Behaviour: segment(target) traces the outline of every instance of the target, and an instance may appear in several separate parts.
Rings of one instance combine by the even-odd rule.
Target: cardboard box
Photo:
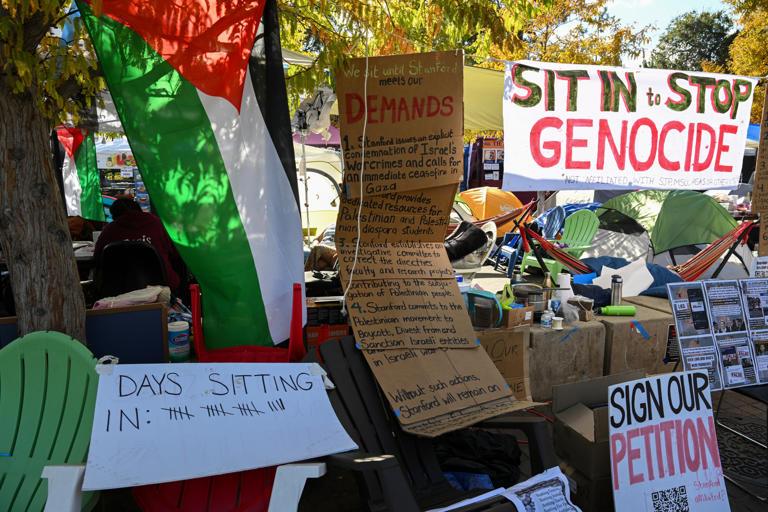
[[[531,397],[534,401],[547,401],[552,399],[552,386],[568,383],[578,382],[602,376],[605,347],[605,327],[601,322],[593,321],[591,322],[575,322],[566,324],[563,330],[546,329],[536,326],[531,328],[528,354]]]
[[[649,374],[657,374],[672,371],[675,363],[664,363],[665,355],[669,333],[669,326],[675,324],[672,315],[667,313],[642,306],[636,305],[636,314],[632,317],[623,317],[599,316],[600,320],[606,327],[604,376],[625,372],[629,370],[639,370]]]
[[[613,512],[615,509],[613,503],[613,494],[611,476],[607,477],[591,480],[571,466],[565,463],[561,463],[560,468],[569,480],[572,502],[584,512]]]
[[[641,306],[651,309],[667,313],[671,315],[672,314],[672,310],[669,299],[656,297],[640,296],[636,296],[632,297],[624,297],[621,302]]]
[[[476,331],[477,338],[509,386],[515,397],[520,400],[531,400],[531,393],[528,368],[528,349],[529,329],[525,327],[518,327],[513,329],[495,329]]]
[[[515,327],[528,325],[529,326],[533,324],[534,308],[531,306],[521,308],[505,309],[504,308],[501,326],[509,329]]]
[[[582,382],[555,386],[553,390],[553,400],[552,409],[555,417],[554,432],[555,449],[558,455],[589,479],[594,480],[610,476],[609,433],[607,399],[608,401],[608,386],[644,377],[644,372],[634,371],[618,375],[603,377]]]

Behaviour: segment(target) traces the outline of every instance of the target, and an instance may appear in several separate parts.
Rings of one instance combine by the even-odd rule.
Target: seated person
[[[158,217],[142,211],[140,205],[128,196],[123,196],[116,199],[110,207],[110,212],[114,221],[105,226],[95,245],[94,256],[99,258],[104,248],[112,242],[123,241],[143,241],[153,246],[160,257],[165,267],[168,284],[172,291],[178,291],[181,280],[174,268],[173,264],[180,261],[177,251]]]
[[[330,271],[334,269],[338,260],[338,256],[335,247],[335,224],[330,224],[314,241],[315,245],[313,245],[305,261],[305,271]]]
[[[71,237],[73,241],[92,241],[94,228],[92,223],[80,216],[68,216],[68,226]]]

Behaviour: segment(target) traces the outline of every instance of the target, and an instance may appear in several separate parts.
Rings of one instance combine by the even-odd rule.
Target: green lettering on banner
[[[545,70],[546,77],[545,84],[546,89],[545,98],[545,110],[550,111],[555,111],[555,72],[551,70]]]
[[[665,105],[670,109],[677,112],[681,112],[687,110],[691,103],[692,97],[688,90],[678,85],[677,80],[683,80],[688,81],[688,75],[681,72],[670,73],[668,80],[669,87],[672,91],[680,96],[680,100],[672,100],[672,98],[667,98]]]
[[[578,101],[578,82],[582,79],[589,79],[589,73],[585,70],[567,70],[565,71],[558,71],[557,74],[558,78],[562,78],[568,80],[568,100],[567,111],[577,111]]]
[[[542,95],[542,90],[538,85],[525,79],[523,75],[524,71],[538,71],[540,69],[521,64],[516,64],[512,69],[512,81],[517,86],[529,89],[528,95],[524,97],[513,96],[512,100],[516,105],[528,108],[529,107],[534,107],[540,103]]]
[[[696,85],[697,89],[697,107],[696,109],[697,113],[705,113],[705,101],[706,90],[710,87],[714,87],[717,81],[711,77],[691,76],[689,79],[689,83]]]
[[[615,71],[610,71],[609,76],[612,86],[612,92],[611,111],[618,112],[621,98],[624,102],[627,112],[635,112],[637,103],[637,87],[634,73],[630,72],[625,73],[627,84],[622,80]]]
[[[601,101],[601,111],[610,111],[611,100],[612,94],[612,84],[608,75],[606,71],[598,71],[598,76],[601,82],[601,94],[602,92]]]
[[[721,114],[728,112],[730,110],[733,99],[733,94],[731,90],[730,83],[728,80],[721,79],[716,82],[713,94],[713,103],[715,111]],[[720,95],[723,90],[725,93],[725,97],[722,103],[720,99]]]
[[[734,82],[733,105],[731,115],[731,119],[734,119],[737,113],[738,107],[741,102],[746,101],[751,97],[753,85],[751,81],[743,79],[736,79]],[[742,94],[742,88],[746,87],[746,91]]]

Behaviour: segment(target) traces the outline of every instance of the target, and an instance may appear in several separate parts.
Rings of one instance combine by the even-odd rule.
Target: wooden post
[[[765,97],[760,127],[760,135],[755,170],[755,176],[752,196],[751,211],[760,214],[760,233],[758,251],[758,256],[768,256],[768,145],[768,84],[765,88]]]

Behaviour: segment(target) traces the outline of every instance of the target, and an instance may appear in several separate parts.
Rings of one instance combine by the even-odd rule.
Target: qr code
[[[653,512],[688,512],[690,511],[686,488],[685,486],[676,487],[651,493],[652,497]]]

